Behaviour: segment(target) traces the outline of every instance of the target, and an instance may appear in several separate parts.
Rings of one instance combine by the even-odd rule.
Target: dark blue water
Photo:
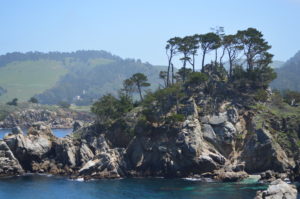
[[[60,137],[58,138],[64,137],[72,132],[72,129],[52,129],[52,131],[56,137]],[[2,139],[6,133],[10,133],[11,131],[11,129],[0,129],[0,139]],[[27,129],[23,130],[26,134]]]
[[[179,179],[174,180],[160,179],[132,179],[110,180],[99,180],[84,182],[73,181],[60,177],[51,177],[31,175],[27,176],[0,179],[0,198],[10,198],[17,199],[21,198],[32,199],[111,199],[249,199],[255,196],[257,190],[265,189],[265,185],[255,184],[214,183],[204,183]]]

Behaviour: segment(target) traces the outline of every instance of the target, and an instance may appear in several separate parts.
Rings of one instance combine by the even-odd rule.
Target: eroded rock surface
[[[0,177],[5,176],[10,176],[22,174],[24,173],[24,171],[19,163],[19,162],[15,157],[11,150],[10,149],[4,141],[0,140]]]
[[[295,185],[288,184],[285,182],[279,179],[274,181],[269,185],[269,186],[267,190],[257,192],[255,199],[296,199],[297,197],[297,190],[295,186]]]

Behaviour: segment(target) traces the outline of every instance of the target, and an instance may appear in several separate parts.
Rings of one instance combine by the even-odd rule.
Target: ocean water
[[[205,183],[197,181],[190,181],[182,179],[160,179],[156,178],[146,179],[128,179],[106,180],[98,180],[83,182],[72,180],[62,177],[34,175],[28,175],[24,176],[0,179],[0,198],[22,199],[26,198],[27,199],[249,199],[255,196],[257,190],[261,190],[266,188],[266,185],[251,183],[253,184],[231,183]]]
[[[52,131],[56,137],[60,137],[58,138],[64,137],[72,132],[72,129],[52,129]],[[11,131],[11,129],[0,129],[0,139],[2,139],[6,133],[10,133]],[[27,130],[26,129],[22,129],[24,130],[22,131],[26,133]]]

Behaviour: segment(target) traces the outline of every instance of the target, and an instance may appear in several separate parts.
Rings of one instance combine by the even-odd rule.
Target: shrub
[[[176,85],[162,89],[160,89],[153,93],[148,93],[145,98],[143,102],[144,111],[143,112],[149,122],[159,122],[163,119],[162,117],[166,115],[174,105],[177,105],[179,100],[184,96],[184,95],[181,88],[179,84],[174,84]]]
[[[166,122],[170,124],[174,124],[179,122],[183,122],[185,120],[185,116],[182,114],[173,114],[171,115],[166,118]]]
[[[61,101],[61,103],[60,101],[58,105],[62,108],[68,108],[66,109],[70,108],[71,105],[69,105],[71,104],[65,101]]]
[[[208,76],[204,73],[198,72],[194,72],[190,74],[189,77],[189,78],[186,84],[193,85],[198,85],[204,83],[208,80]]]
[[[11,101],[6,103],[8,104],[6,105],[17,106],[18,104],[18,100],[19,99],[15,98]]]
[[[256,91],[254,98],[255,100],[259,101],[264,102],[268,100],[268,95],[267,91],[263,89],[258,89],[260,90]]]
[[[38,99],[34,97],[31,97],[28,102],[32,103],[36,103],[37,104],[38,103]]]
[[[300,102],[300,93],[295,91],[285,90],[283,93],[283,97],[284,101],[290,105],[293,105],[291,106],[295,105],[295,104]]]
[[[97,102],[96,102],[92,105],[91,110],[97,117],[99,122],[102,124],[108,124],[124,115],[126,113],[133,109],[133,103],[131,98],[125,95],[121,95],[120,94],[119,99],[115,97],[110,94],[102,96]]]

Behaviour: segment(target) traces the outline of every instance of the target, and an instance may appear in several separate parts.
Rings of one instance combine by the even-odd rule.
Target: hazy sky
[[[272,52],[277,60],[286,60],[295,54],[300,48],[300,0],[94,0],[71,1],[59,0],[0,0],[0,31],[0,54],[16,51],[24,52],[29,51],[73,51],[82,49],[105,50],[125,58],[139,58],[143,61],[147,61],[153,64],[167,65],[164,48],[166,40],[174,36],[183,36],[196,33],[207,33],[211,27],[224,26],[227,33],[233,33],[239,29],[245,29],[249,27],[254,27],[262,31],[266,38],[273,47]]]

